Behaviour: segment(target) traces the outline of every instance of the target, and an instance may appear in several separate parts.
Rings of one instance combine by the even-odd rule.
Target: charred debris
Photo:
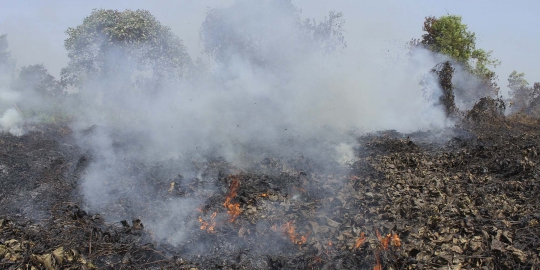
[[[197,165],[204,169],[199,179],[187,179],[171,164],[129,163],[130,168],[145,179],[144,197],[118,199],[124,208],[140,209],[129,220],[111,221],[104,218],[107,214],[85,210],[76,184],[93,155],[74,144],[70,130],[62,126],[40,126],[20,138],[4,133],[0,138],[0,203],[0,269],[533,269],[539,267],[540,237],[539,167],[538,144],[540,133],[534,120],[510,116],[499,121],[466,122],[442,133],[422,132],[407,134],[389,131],[359,137],[355,161],[331,173],[319,173],[316,163],[301,157],[291,159],[267,158],[253,162],[252,168],[239,169],[220,159]],[[171,239],[160,239],[144,222],[164,198],[194,198],[199,203],[179,225],[187,234],[172,246]],[[115,182],[117,189],[130,188],[129,179]]]

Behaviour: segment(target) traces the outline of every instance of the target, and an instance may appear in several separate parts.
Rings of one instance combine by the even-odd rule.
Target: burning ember
[[[281,226],[281,230],[294,244],[301,245],[307,242],[308,236],[312,233],[310,232],[306,233],[305,235],[301,235],[297,233],[296,234],[295,227],[290,220],[289,221]],[[272,228],[275,231],[277,231],[277,225],[273,225]]]
[[[388,246],[389,244],[395,247],[400,247],[401,245],[400,239],[399,238],[397,234],[388,234],[384,237],[383,238],[377,228],[375,230],[377,237],[381,243],[383,250],[389,249],[388,248]]]
[[[215,233],[214,229],[216,224],[214,220],[217,214],[217,212],[215,212],[211,215],[211,219],[210,222],[207,222],[202,219],[203,218],[199,216],[198,219],[201,224],[200,228],[201,230],[205,230],[210,233]]]
[[[240,204],[238,203],[231,203],[231,200],[236,196],[240,183],[237,177],[233,176],[229,176],[232,178],[229,189],[229,193],[227,194],[226,199],[223,205],[226,208],[229,215],[229,222],[233,222],[240,214],[241,213]]]
[[[400,247],[401,246],[401,242],[397,234],[393,234],[391,238],[391,244],[396,247]]]
[[[355,244],[354,249],[358,249],[365,241],[366,239],[364,232],[361,232],[360,236],[357,239]]]
[[[382,266],[380,262],[379,252],[377,251],[375,251],[375,254],[376,264],[373,269],[374,270],[382,270]]]

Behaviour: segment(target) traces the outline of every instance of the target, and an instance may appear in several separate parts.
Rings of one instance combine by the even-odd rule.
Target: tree
[[[10,80],[12,75],[15,68],[15,62],[14,62],[8,49],[7,35],[0,35],[0,82],[3,86],[4,85],[6,84],[6,80]]]
[[[457,64],[462,65],[465,69],[479,78],[487,89],[488,87],[495,96],[498,94],[498,88],[496,82],[496,74],[487,67],[491,66],[496,67],[501,63],[496,59],[492,58],[491,52],[476,48],[476,37],[474,32],[468,31],[467,25],[462,23],[462,16],[450,15],[438,17],[426,17],[422,30],[426,32],[417,44],[426,47],[432,51],[447,55],[457,62]]]
[[[475,47],[475,33],[467,31],[467,25],[461,23],[461,16],[449,15],[447,16],[442,16],[439,18],[431,17],[427,17],[424,23],[423,30],[427,32],[422,37],[421,43],[433,51],[441,53],[450,56],[459,62],[466,64],[471,57]]]
[[[171,32],[170,28],[162,25],[155,17],[145,10],[126,10],[122,12],[115,10],[98,9],[93,11],[90,15],[84,19],[82,24],[74,28],[68,28],[66,32],[69,37],[65,41],[64,46],[68,52],[69,62],[67,67],[62,70],[61,78],[63,83],[80,87],[90,80],[98,78],[102,79],[113,78],[121,85],[139,86],[141,88],[158,88],[163,79],[176,79],[186,77],[191,67],[191,60],[181,40]]]
[[[308,19],[302,20],[300,16],[302,12],[294,6],[290,0],[273,0],[267,1],[238,1],[226,8],[215,8],[209,10],[200,30],[200,39],[204,47],[204,52],[212,57],[219,63],[226,64],[238,57],[246,60],[255,65],[272,69],[280,69],[286,67],[288,63],[309,52],[318,51],[330,53],[346,47],[342,27],[344,23],[341,13],[332,12],[320,22]]]
[[[511,106],[514,107],[514,111],[519,111],[536,116],[540,116],[540,83],[534,83],[533,87],[529,87],[529,83],[524,79],[525,73],[517,73],[517,71],[513,71],[508,78],[508,86],[510,90],[509,93]]]
[[[469,31],[467,25],[462,23],[462,16],[450,15],[438,17],[426,17],[423,26],[424,33],[421,40],[412,40],[410,44],[413,47],[423,47],[435,52],[448,56],[450,59],[436,65],[431,71],[438,78],[440,86],[443,92],[440,102],[444,106],[448,117],[457,111],[454,99],[459,98],[461,104],[471,104],[472,101],[480,99],[484,97],[490,97],[475,104],[476,109],[481,109],[486,106],[497,106],[489,109],[493,112],[499,112],[505,105],[499,106],[502,101],[498,97],[499,88],[496,83],[497,77],[495,73],[487,67],[491,66],[496,67],[501,62],[491,57],[492,52],[476,48],[476,36],[474,32]],[[460,78],[468,78],[464,80],[470,82],[475,82],[475,85],[454,84],[453,80],[455,73],[462,70],[466,70],[466,74],[461,74]],[[497,113],[489,114],[492,115],[499,115]]]
[[[38,93],[45,97],[51,97],[49,98],[59,97],[63,94],[63,90],[60,84],[48,71],[43,65],[39,64],[37,65],[33,65],[22,67],[20,71],[17,79],[14,83],[14,88],[20,91],[30,90],[34,92]]]

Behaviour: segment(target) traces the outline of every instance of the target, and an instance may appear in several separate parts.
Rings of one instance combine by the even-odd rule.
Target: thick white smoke
[[[304,46],[293,35],[293,21],[287,19],[290,14],[281,14],[279,9],[264,11],[254,5],[245,5],[241,8],[225,10],[225,15],[235,19],[226,31],[246,31],[246,20],[254,20],[247,31],[270,31],[260,35],[258,54],[245,56],[244,52],[232,49],[224,54],[225,61],[213,63],[207,74],[189,82],[169,84],[159,91],[132,91],[111,78],[92,81],[80,92],[85,105],[72,108],[78,116],[73,126],[80,135],[81,143],[93,151],[93,158],[82,181],[81,191],[86,200],[88,209],[102,212],[112,219],[129,219],[139,214],[136,203],[131,203],[133,209],[127,209],[118,202],[122,197],[135,202],[144,200],[145,175],[133,175],[129,162],[134,159],[150,164],[172,158],[180,164],[177,170],[189,179],[197,179],[202,170],[191,167],[194,158],[220,157],[240,168],[269,156],[291,157],[300,156],[320,160],[327,159],[329,164],[339,163],[345,164],[354,157],[352,150],[357,135],[361,132],[391,129],[406,132],[444,127],[447,123],[443,110],[438,104],[440,92],[434,79],[427,72],[438,63],[431,53],[419,49],[410,54],[407,49],[400,52],[406,61],[389,63],[368,57],[370,45],[366,39],[366,50],[345,51],[329,55],[318,49]],[[167,198],[152,216],[143,217],[160,237],[172,237],[174,243],[182,239],[184,217],[201,203],[196,200]],[[133,63],[127,61],[118,66],[124,66],[127,72],[133,69]],[[129,144],[128,148],[117,145]]]
[[[15,136],[20,136],[24,134],[22,127],[20,125],[22,122],[22,118],[18,111],[17,110],[13,108],[8,108],[3,114],[0,118],[0,126],[4,132],[8,132]]]
[[[0,131],[7,132],[15,136],[20,136],[24,134],[22,127],[23,118],[22,117],[15,107],[17,102],[21,100],[21,93],[15,91],[10,88],[11,79],[10,74],[0,74]],[[0,73],[7,73],[0,65]]]
[[[323,171],[354,160],[355,137],[363,132],[391,129],[403,132],[443,128],[449,124],[439,103],[440,89],[429,71],[441,60],[426,50],[399,49],[391,52],[399,61],[387,61],[380,40],[367,39],[351,47],[328,54],[334,43],[305,42],[318,37],[298,36],[298,22],[290,10],[241,1],[220,11],[227,24],[221,31],[204,34],[208,40],[246,35],[253,38],[256,47],[241,47],[243,40],[230,40],[241,45],[221,51],[215,62],[209,59],[207,72],[181,82],[164,82],[159,91],[126,87],[126,78],[131,78],[133,70],[138,70],[137,62],[125,59],[122,54],[108,56],[116,67],[122,67],[115,76],[101,77],[91,80],[66,99],[64,111],[69,115],[74,115],[72,127],[82,148],[89,149],[91,159],[79,186],[88,210],[101,212],[111,221],[140,217],[159,238],[168,238],[171,243],[179,243],[185,231],[186,219],[202,202],[195,198],[160,198],[156,194],[168,187],[154,185],[157,179],[174,180],[180,173],[185,181],[199,181],[218,176],[205,172],[204,162],[209,158],[221,158],[239,168],[247,168],[266,157],[292,158],[300,156],[317,161]],[[27,93],[23,97],[8,90],[0,92],[2,102],[1,130],[21,135],[19,123],[22,119],[12,104],[19,101],[37,109],[44,100]],[[345,37],[360,34],[348,32],[345,22]],[[214,187],[208,184],[202,192],[212,191]],[[143,210],[149,207],[156,210],[151,213]]]

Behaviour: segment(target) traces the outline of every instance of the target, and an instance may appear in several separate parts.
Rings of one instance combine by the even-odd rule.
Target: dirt
[[[534,124],[507,119],[491,123],[465,124],[440,132],[419,132],[408,134],[388,131],[365,135],[358,139],[355,162],[344,165],[331,163],[333,170],[321,170],[318,162],[301,156],[290,159],[279,157],[266,157],[241,170],[219,158],[192,165],[201,168],[201,176],[187,176],[174,160],[152,163],[134,159],[121,163],[134,176],[112,182],[110,188],[117,189],[121,208],[110,208],[98,213],[85,208],[79,185],[88,165],[95,158],[90,150],[76,144],[69,128],[60,126],[39,126],[21,137],[2,134],[0,140],[0,269],[534,269],[540,267],[539,145],[540,129]],[[152,210],[165,206],[165,201],[188,198],[199,203],[178,221],[187,234],[177,242],[159,238],[146,223],[160,217]],[[131,197],[120,191],[136,183],[145,196]],[[108,217],[119,215],[133,217],[120,221]],[[120,143],[115,146],[124,149],[135,146]]]

